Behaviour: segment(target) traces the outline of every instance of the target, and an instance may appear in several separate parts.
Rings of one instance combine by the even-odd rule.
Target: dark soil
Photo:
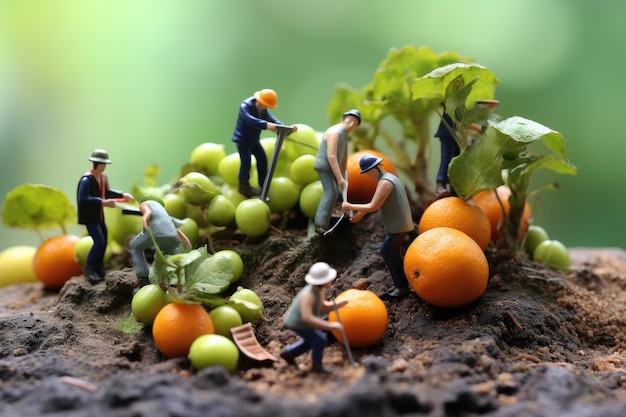
[[[384,233],[375,214],[356,225],[342,225],[333,236],[308,238],[302,228],[291,229],[288,220],[262,238],[247,239],[240,235],[214,236],[212,249],[234,248],[241,254],[245,264],[244,277],[236,284],[254,290],[264,302],[265,319],[255,325],[256,338],[269,352],[278,355],[283,346],[296,340],[295,334],[281,327],[281,320],[292,298],[302,286],[304,275],[314,261],[326,261],[340,271],[329,297],[353,287],[366,288],[382,296],[391,318],[384,339],[374,347],[352,351],[359,366],[350,365],[342,345],[333,340],[325,350],[324,363],[335,370],[330,376],[309,373],[310,356],[299,357],[295,368],[282,361],[266,364],[242,357],[237,371],[230,374],[218,367],[195,372],[185,358],[167,360],[156,349],[149,330],[134,323],[129,304],[138,283],[131,268],[109,271],[105,282],[92,286],[82,277],[72,278],[60,292],[46,290],[39,284],[18,285],[0,290],[0,416],[254,416],[453,416],[626,416],[626,292],[626,252],[616,249],[572,249],[573,266],[570,272],[556,273],[528,261],[515,262],[510,254],[489,247],[490,279],[487,291],[476,303],[459,310],[443,310],[430,307],[413,294],[401,300],[389,300],[383,295],[390,280],[378,251]]]

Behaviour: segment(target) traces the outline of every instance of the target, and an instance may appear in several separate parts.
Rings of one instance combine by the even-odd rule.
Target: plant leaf
[[[209,294],[218,294],[225,290],[229,285],[233,275],[234,265],[232,261],[225,257],[214,257],[212,256],[202,261],[186,284],[189,289],[197,292]]]
[[[8,193],[2,205],[2,221],[5,226],[36,230],[47,228],[59,227],[64,230],[65,225],[76,224],[77,211],[63,191],[43,185],[33,184],[24,184],[15,188]]]

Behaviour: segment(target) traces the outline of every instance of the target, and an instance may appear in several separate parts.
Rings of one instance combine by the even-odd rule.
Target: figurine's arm
[[[315,298],[313,294],[309,292],[301,295],[300,306],[300,310],[302,321],[312,327],[320,329],[326,331],[341,330],[342,326],[339,322],[330,322],[320,318],[313,314],[313,307],[315,302]]]
[[[338,309],[344,306],[348,303],[348,300],[342,300],[337,302],[326,300],[324,300],[322,306],[322,311],[325,312],[329,312],[333,310],[336,303]]]
[[[148,221],[150,218],[152,213],[147,203],[144,203],[140,204],[139,208],[142,214],[142,228],[147,229],[149,225],[148,226]]]
[[[327,144],[327,159],[337,183],[339,190],[343,190],[345,185],[345,181],[337,156],[338,152],[338,148],[339,136],[337,131],[333,128],[326,130],[325,136]]]
[[[347,202],[342,203],[342,208],[344,211],[348,211],[352,210],[358,212],[349,220],[354,223],[355,223],[361,220],[365,214],[377,211],[384,203],[393,189],[393,185],[390,181],[384,180],[379,180],[374,194],[371,201],[369,203],[361,204],[355,204]]]
[[[180,239],[185,249],[190,249],[191,247],[192,246],[190,241],[186,235],[181,230],[177,229],[177,232]]]

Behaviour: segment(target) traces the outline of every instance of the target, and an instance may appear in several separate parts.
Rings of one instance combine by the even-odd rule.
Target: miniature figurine
[[[376,190],[370,202],[364,204],[342,203],[342,209],[356,211],[350,220],[353,224],[360,221],[366,214],[380,210],[385,230],[387,234],[379,250],[390,272],[394,285],[388,292],[389,297],[398,298],[404,296],[409,293],[409,286],[403,270],[402,245],[407,235],[415,229],[412,217],[411,210],[404,186],[400,180],[394,175],[385,171],[379,166],[383,159],[370,154],[362,155],[360,162],[361,174],[365,174],[377,180]]]
[[[324,193],[322,198],[319,203],[314,220],[317,233],[324,233],[328,228],[332,214],[338,200],[341,196],[341,192],[347,186],[344,174],[346,167],[347,156],[348,134],[352,132],[361,122],[361,116],[359,110],[353,109],[343,113],[342,122],[332,126],[326,130],[320,144],[315,162],[314,167],[318,174],[323,187]]]
[[[251,186],[249,182],[251,162],[251,156],[255,155],[259,184],[263,189],[263,183],[267,175],[267,157],[260,141],[261,130],[269,130],[273,132],[277,132],[276,124],[283,124],[272,115],[268,109],[273,109],[277,107],[277,93],[271,89],[263,89],[254,93],[252,97],[246,99],[241,103],[232,140],[236,144],[240,159],[240,167],[238,177],[239,182],[238,191],[246,197],[260,196],[261,189]],[[297,127],[293,126],[293,131],[297,131]]]
[[[436,179],[436,198],[441,198],[456,194],[449,183],[448,172],[448,167],[452,159],[460,154],[460,148],[452,132],[456,131],[456,126],[449,114],[444,111],[439,125],[437,131],[434,136],[440,139],[441,147],[441,156],[440,163]]]
[[[94,284],[103,280],[106,273],[103,260],[107,245],[108,231],[105,221],[103,207],[115,207],[115,198],[127,202],[134,201],[132,195],[111,189],[105,171],[107,165],[111,163],[108,152],[96,148],[88,159],[93,163],[93,168],[81,177],[77,189],[78,223],[85,225],[89,234],[93,240],[93,245],[86,258],[86,262],[83,268],[83,272],[89,281]]]
[[[172,255],[178,253],[180,248],[181,242],[185,249],[191,248],[191,243],[185,234],[177,228],[183,222],[170,216],[165,209],[163,201],[156,197],[152,196],[146,196],[140,200],[139,210],[142,216],[142,222],[143,230],[131,241],[130,248],[131,255],[135,269],[136,276],[141,280],[147,278],[149,273],[149,268],[145,254],[145,250],[154,247],[154,242],[148,231],[149,228],[160,250],[167,255]]]
[[[338,322],[330,322],[319,317],[322,313],[326,313],[334,309],[335,303],[338,309],[349,302],[344,300],[334,303],[325,299],[324,289],[329,287],[337,275],[337,271],[324,262],[317,262],[312,265],[305,277],[306,286],[299,291],[287,311],[283,322],[285,327],[294,331],[300,336],[299,340],[285,348],[279,356],[291,365],[295,365],[295,358],[309,350],[312,352],[312,372],[329,373],[333,371],[322,364],[323,351],[328,341],[325,331],[343,331],[343,325]]]
[[[441,158],[436,180],[436,187],[435,196],[431,203],[435,200],[441,198],[457,194],[449,182],[448,173],[448,167],[452,159],[460,154],[460,148],[454,135],[457,129],[456,125],[450,116],[445,110],[444,104],[443,112],[439,126],[434,136],[440,139],[441,145]],[[499,100],[485,100],[476,100],[476,106],[485,106],[486,109],[493,109],[499,105]],[[478,133],[482,133],[485,127],[477,123],[472,123],[465,126],[465,127]]]

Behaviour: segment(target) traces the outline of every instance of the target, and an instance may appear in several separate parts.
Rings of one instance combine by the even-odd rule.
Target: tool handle
[[[344,345],[348,355],[349,361],[352,365],[357,365],[353,357],[352,352],[349,345],[343,325],[336,302],[333,299],[333,306],[335,313],[336,313],[338,322],[341,324],[341,328],[340,332],[343,340],[344,341]]]

